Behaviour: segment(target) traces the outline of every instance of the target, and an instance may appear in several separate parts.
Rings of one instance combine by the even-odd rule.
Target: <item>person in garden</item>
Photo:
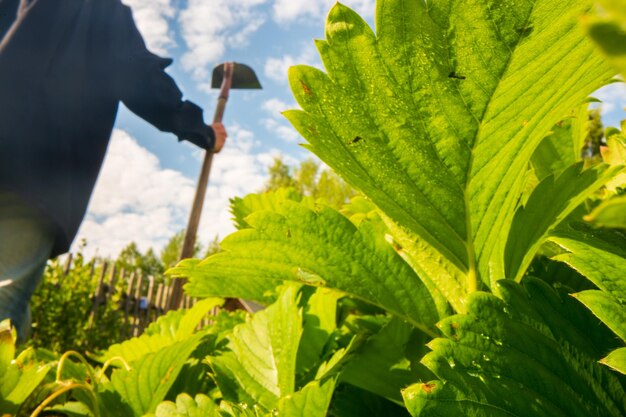
[[[202,109],[188,101],[184,101],[176,83],[163,70],[173,62],[150,53],[134,22],[130,8],[115,0],[0,0],[0,319],[10,318],[17,328],[20,339],[24,340],[30,328],[29,300],[42,276],[47,260],[68,250],[83,218],[105,154],[120,100],[132,111],[162,131],[172,132],[181,140],[187,140],[204,149],[221,150],[227,135],[222,124],[209,126],[204,123]]]

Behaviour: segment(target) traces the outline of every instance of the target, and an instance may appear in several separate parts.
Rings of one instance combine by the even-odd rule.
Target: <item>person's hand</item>
[[[213,129],[215,136],[215,142],[213,150],[214,154],[220,152],[224,145],[227,137],[228,136],[225,128],[222,123],[215,123],[211,125]]]

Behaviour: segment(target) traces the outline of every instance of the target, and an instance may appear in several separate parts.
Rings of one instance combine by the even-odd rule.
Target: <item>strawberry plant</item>
[[[412,415],[624,415],[623,377],[596,362],[624,342],[613,338],[608,328],[623,338],[623,269],[625,241],[621,232],[589,228],[583,220],[603,187],[620,177],[624,161],[584,166],[580,156],[588,121],[585,101],[592,92],[611,81],[615,72],[587,37],[579,19],[591,11],[592,1],[535,1],[507,2],[378,0],[375,33],[350,8],[337,4],[328,15],[325,39],[316,43],[326,71],[298,65],[289,72],[291,88],[302,109],[284,113],[310,144],[305,145],[365,196],[370,210],[348,218],[331,209],[285,199],[260,206],[250,199],[245,228],[222,241],[223,252],[200,263],[190,261],[180,266],[191,278],[189,292],[234,296],[233,288],[245,288],[245,295],[263,301],[275,280],[295,281],[334,289],[379,307],[432,339],[420,363],[435,375],[403,390],[405,404]],[[620,348],[603,360],[614,365],[622,352]],[[606,327],[569,293],[590,307]]]
[[[204,260],[184,260],[168,273],[189,278],[186,293],[204,299],[198,306],[164,315],[144,335],[111,347],[98,358],[99,366],[65,362],[66,372],[57,371],[57,385],[83,381],[84,390],[33,393],[34,403],[64,415],[265,417],[378,416],[626,416],[625,367],[626,237],[614,206],[622,203],[624,172],[623,132],[610,129],[602,158],[581,159],[589,129],[588,96],[613,80],[616,70],[591,39],[597,37],[580,16],[593,16],[591,0],[378,0],[375,32],[351,9],[337,3],[328,14],[325,40],[316,41],[326,71],[304,66],[290,69],[290,85],[301,108],[284,114],[308,141],[307,147],[362,194],[339,210],[285,189],[233,200],[232,209],[239,230],[221,242],[221,251]],[[207,329],[195,330],[204,314],[222,301],[211,297],[241,297],[267,306],[257,313],[219,313]],[[607,0],[606,13],[619,8]],[[18,411],[28,413],[28,400]]]

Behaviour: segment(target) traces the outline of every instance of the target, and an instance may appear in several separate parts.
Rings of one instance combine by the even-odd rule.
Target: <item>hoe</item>
[[[261,85],[254,71],[248,66],[240,63],[226,62],[215,67],[213,71],[211,88],[221,88],[214,116],[213,123],[221,122],[229,95],[230,89],[262,89]],[[195,195],[186,230],[180,260],[192,257],[199,223],[206,191],[214,152],[207,149],[198,180]],[[170,309],[178,309],[182,303],[184,279],[174,279]],[[238,308],[239,300],[231,300],[226,304],[232,308]]]

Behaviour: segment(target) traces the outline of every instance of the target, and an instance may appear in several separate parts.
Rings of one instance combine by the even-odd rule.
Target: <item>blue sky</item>
[[[313,40],[323,38],[324,18],[335,1],[329,0],[122,0],[132,7],[136,22],[150,49],[157,54],[174,58],[174,64],[167,70],[177,82],[185,97],[204,108],[206,122],[212,120],[217,93],[209,88],[212,68],[223,61],[236,61],[251,65],[259,77],[264,89],[232,91],[224,119],[229,135],[225,149],[215,157],[199,233],[200,242],[205,244],[216,235],[223,237],[234,230],[228,210],[228,199],[258,191],[266,180],[268,167],[276,155],[293,164],[311,155],[297,144],[303,141],[279,113],[296,106],[287,84],[287,67],[296,64],[320,65]],[[158,251],[173,234],[185,227],[203,154],[191,144],[178,142],[173,135],[160,132],[121,106],[105,162],[84,221],[74,245],[83,237],[88,240],[87,253],[114,256],[132,240],[143,250],[153,247]],[[626,88],[618,83],[595,95],[604,101],[605,120],[610,124],[617,124],[626,105]],[[346,0],[342,2],[355,9],[372,24],[375,0]]]

